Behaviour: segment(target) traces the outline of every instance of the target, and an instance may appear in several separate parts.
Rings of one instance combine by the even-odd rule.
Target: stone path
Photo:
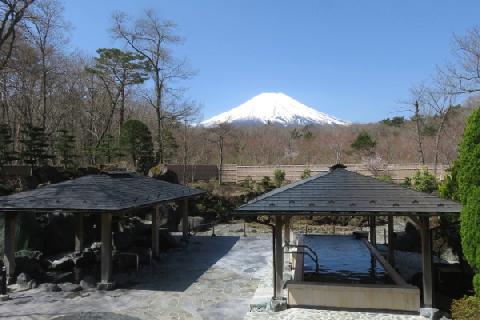
[[[192,238],[189,245],[184,249],[167,253],[160,264],[154,268],[145,267],[138,277],[132,276],[130,280],[136,282],[129,288],[115,290],[110,292],[84,291],[77,293],[66,293],[42,292],[38,289],[12,294],[12,300],[0,303],[0,319],[27,319],[88,320],[93,319],[132,320],[147,319],[151,320],[176,319],[243,319],[249,308],[249,304],[259,281],[263,277],[268,265],[267,260],[271,256],[270,237],[251,237],[221,236],[215,237],[201,236]]]
[[[421,316],[405,315],[398,314],[376,313],[358,312],[336,311],[318,310],[308,309],[292,308],[284,311],[275,313],[271,312],[251,312],[246,315],[245,320],[310,320],[314,319],[323,320],[427,320]]]

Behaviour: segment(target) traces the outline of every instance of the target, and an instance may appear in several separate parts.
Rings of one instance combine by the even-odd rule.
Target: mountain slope
[[[215,126],[216,124],[226,122],[236,124],[264,124],[271,123],[285,126],[296,125],[319,124],[348,125],[349,122],[338,119],[309,107],[282,93],[263,93],[254,97],[237,107],[202,122],[201,125],[208,127]]]

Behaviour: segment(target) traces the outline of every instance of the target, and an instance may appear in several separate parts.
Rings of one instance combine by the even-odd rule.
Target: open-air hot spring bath
[[[319,273],[315,272],[315,262],[309,257],[305,255],[304,262],[304,281],[339,283],[380,284],[389,284],[393,283],[379,262],[375,263],[372,269],[372,264],[370,251],[365,245],[362,240],[356,239],[352,236],[342,235],[304,235],[303,240],[304,244],[308,246],[315,251],[318,257],[319,267]]]

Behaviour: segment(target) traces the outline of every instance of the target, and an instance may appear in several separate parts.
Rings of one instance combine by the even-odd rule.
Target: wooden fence
[[[301,179],[301,176],[306,169],[310,170],[312,176],[329,170],[329,165],[277,165],[255,166],[240,166],[233,164],[228,164],[223,166],[222,175],[224,183],[240,183],[249,177],[255,181],[259,181],[266,176],[273,178],[275,170],[278,169],[285,171],[285,179],[288,181],[296,181]],[[433,165],[429,164],[424,166],[416,164],[389,164],[381,171],[380,175],[390,175],[395,182],[401,182],[407,177],[411,177],[415,172],[423,167],[427,167],[429,171],[433,173]],[[369,176],[373,175],[364,164],[346,164],[348,170],[360,173]],[[446,169],[450,166],[446,165],[437,165],[437,176],[441,181],[445,177]]]
[[[180,183],[183,183],[184,179],[184,172],[185,170],[186,177],[185,181],[189,182],[202,180],[200,181],[207,181],[215,179],[218,179],[218,175],[219,171],[217,165],[186,165],[185,167],[181,164],[167,164],[167,168],[172,171],[176,174]]]
[[[296,181],[300,179],[303,172],[308,168],[312,175],[328,171],[330,166],[325,164],[309,165],[275,165],[253,166],[241,166],[234,164],[225,164],[221,170],[224,183],[240,183],[249,177],[255,181],[261,181],[263,177],[267,176],[273,179],[275,170],[278,169],[285,171],[285,179],[288,181]],[[186,170],[186,181],[188,182],[201,180],[206,181],[218,179],[219,171],[217,165],[187,165]],[[416,164],[388,164],[380,174],[390,175],[395,182],[401,182],[407,177],[411,177],[415,172],[424,166]],[[5,166],[0,172],[0,176],[27,176],[31,175],[31,168],[28,166]],[[346,164],[348,170],[371,176],[372,174],[364,164]],[[180,164],[167,164],[168,169],[176,173],[180,182],[183,182],[183,177],[184,167]],[[444,179],[448,165],[438,165],[437,170],[437,176],[440,180]],[[433,165],[430,164],[425,166],[431,172],[433,172]]]

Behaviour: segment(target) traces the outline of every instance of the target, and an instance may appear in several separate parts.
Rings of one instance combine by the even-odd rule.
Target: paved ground
[[[139,282],[128,289],[120,289],[109,292],[87,291],[76,293],[59,293],[41,292],[37,289],[14,294],[12,301],[0,302],[0,319],[56,319],[60,320],[89,319],[131,320],[146,319],[152,320],[175,319],[243,319],[249,308],[250,300],[266,270],[267,260],[271,254],[269,237],[254,237],[220,236],[214,237],[200,236],[192,238],[188,247],[178,251],[169,252],[160,264],[152,269],[146,267],[138,277],[132,276],[131,280]]]
[[[58,293],[42,292],[38,289],[12,294],[13,300],[0,303],[0,319],[37,320],[51,319],[60,320],[132,320],[195,319],[298,320],[310,319],[333,320],[424,320],[425,317],[376,313],[333,311],[302,309],[296,308],[277,313],[265,312],[248,312],[254,293],[262,299],[271,291],[271,235],[263,233],[269,230],[264,225],[247,228],[247,237],[243,237],[243,222],[229,225],[217,226],[216,231],[217,237],[210,237],[210,230],[192,238],[189,245],[185,248],[167,253],[156,267],[145,267],[139,275],[128,278],[131,283],[129,287],[108,292],[100,292],[93,290],[76,293]]]
[[[312,319],[325,320],[426,320],[425,318],[418,316],[414,316],[395,314],[377,313],[357,312],[335,311],[318,310],[293,308],[285,311],[275,313],[271,312],[251,312],[246,315],[245,320],[308,320]]]

